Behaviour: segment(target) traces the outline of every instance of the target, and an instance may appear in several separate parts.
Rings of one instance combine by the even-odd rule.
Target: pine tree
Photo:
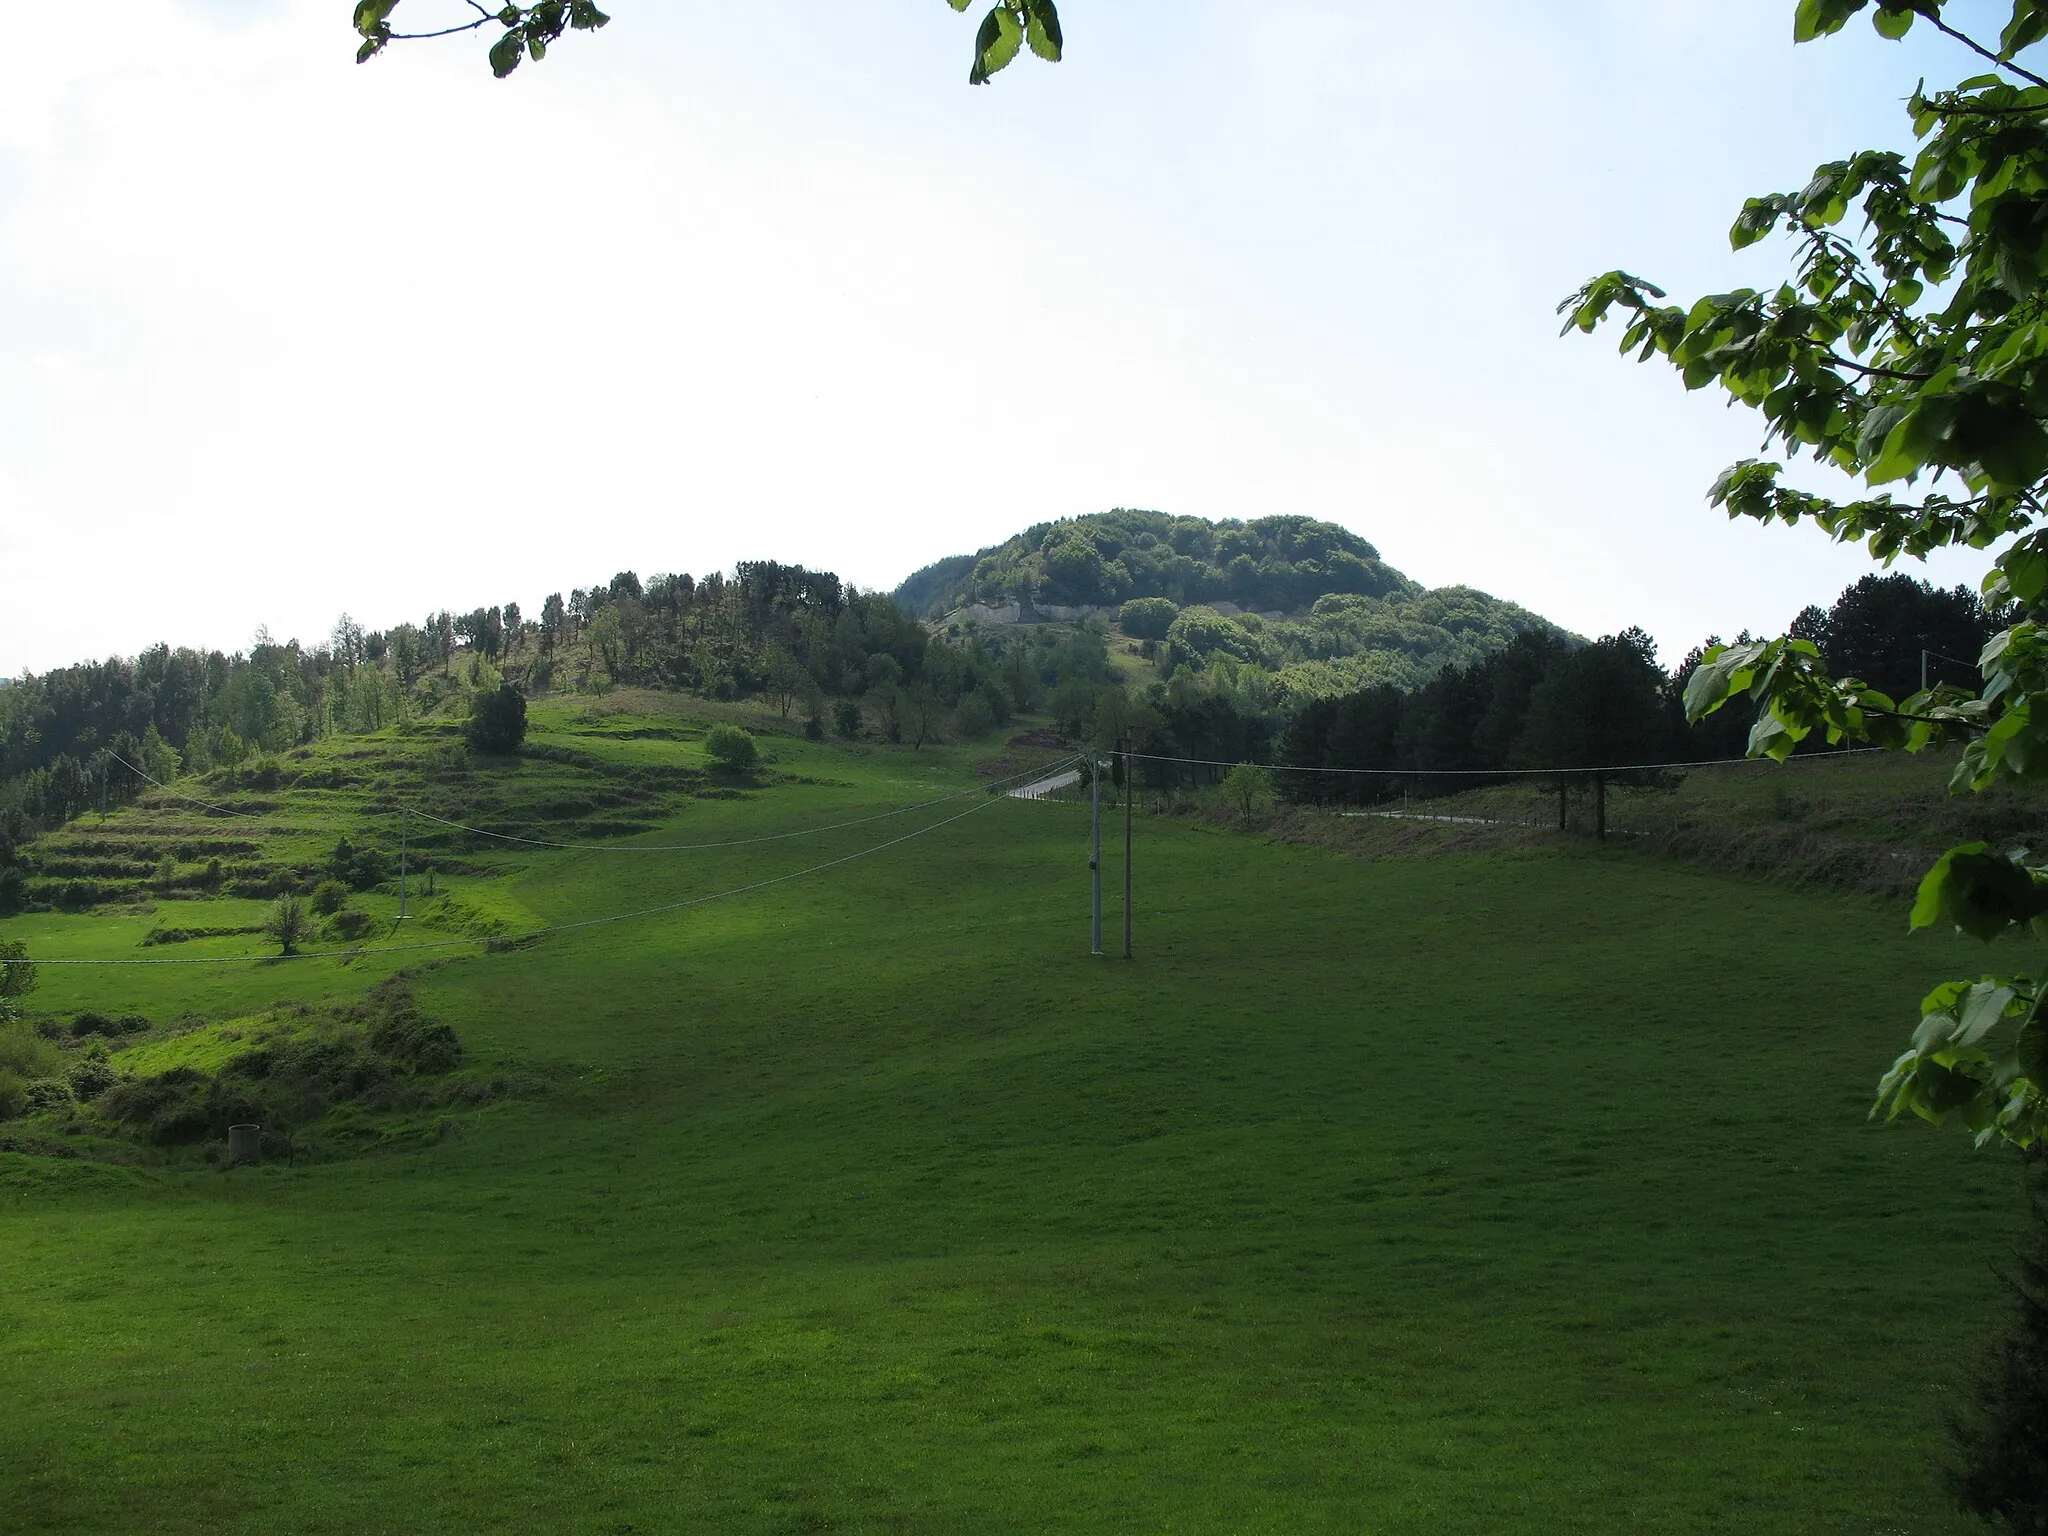
[[[2016,1306],[2005,1333],[1995,1341],[1985,1361],[1970,1407],[1951,1421],[1961,1461],[1951,1474],[1952,1487],[1961,1504],[2014,1536],[2048,1536],[2048,1161],[2036,1155],[2031,1173],[2030,1228],[2025,1247],[2017,1255],[2017,1271],[2007,1278]]]

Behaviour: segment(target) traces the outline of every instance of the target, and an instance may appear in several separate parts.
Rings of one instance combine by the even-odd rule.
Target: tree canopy
[[[1864,492],[1836,498],[1788,485],[1782,462],[1745,458],[1719,476],[1710,498],[1733,516],[1816,525],[1837,540],[1860,541],[1883,563],[1953,547],[1997,551],[1984,596],[2005,621],[1979,654],[1980,689],[1942,683],[1905,694],[1833,668],[1821,640],[1801,634],[1712,648],[1690,681],[1685,705],[1697,717],[1742,697],[1760,707],[1750,749],[1781,758],[1812,734],[1906,750],[1961,742],[1957,789],[2048,774],[2048,707],[2032,718],[2048,679],[2048,326],[2048,79],[2020,60],[2048,35],[2048,8],[2038,0],[2008,0],[1997,36],[1974,36],[1950,21],[1950,0],[1798,0],[1795,40],[1833,35],[1866,9],[1879,35],[1896,40],[1923,26],[1951,39],[1987,68],[1940,90],[1921,85],[1905,103],[1918,153],[1866,148],[1819,166],[1799,189],[1749,198],[1729,233],[1738,251],[1780,233],[1792,243],[1791,269],[1779,282],[1669,306],[1655,284],[1621,270],[1598,276],[1560,306],[1570,328],[1591,331],[1619,310],[1623,351],[1668,360],[1692,390],[1714,385],[1764,418],[1768,443],[1861,478]],[[2001,973],[1945,984],[1926,997],[1912,1043],[1880,1086],[1880,1108],[1938,1121],[1957,1114],[1980,1136],[2032,1145],[2048,1128],[2048,987],[2030,975]],[[2048,929],[2048,867],[2021,852],[1974,844],[1949,851],[1928,874],[1911,919],[1915,927],[1950,924],[1985,939]]]

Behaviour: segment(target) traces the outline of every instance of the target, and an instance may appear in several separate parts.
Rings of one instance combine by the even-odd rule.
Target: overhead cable
[[[1758,763],[1771,760],[1755,756],[1691,761],[1623,764],[1587,767],[1468,769],[1430,768],[1383,769],[1327,766],[1309,766],[1275,763],[1248,765],[1276,772],[1314,773],[1403,778],[1464,776],[1495,778],[1518,777],[1557,777],[1567,775],[1606,774]],[[1240,766],[1239,762],[1139,753],[1126,754],[1135,760],[1227,768]],[[1883,752],[1885,748],[1869,747],[1819,753],[1795,754],[1791,761],[1818,760]]]

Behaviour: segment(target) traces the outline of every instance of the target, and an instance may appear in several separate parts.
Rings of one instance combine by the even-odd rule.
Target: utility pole
[[[1100,758],[1092,752],[1089,759],[1089,772],[1091,787],[1091,851],[1090,855],[1091,887],[1091,956],[1102,956],[1102,892],[1101,871]]]
[[[1122,745],[1124,807],[1123,914],[1123,959],[1132,959],[1132,893],[1133,799],[1135,791],[1134,767],[1127,738]]]
[[[1920,692],[1927,692],[1928,682],[1927,678],[1928,668],[1929,651],[1923,647],[1920,653]]]
[[[401,806],[401,861],[398,920],[403,921],[406,915],[407,841],[409,807]]]

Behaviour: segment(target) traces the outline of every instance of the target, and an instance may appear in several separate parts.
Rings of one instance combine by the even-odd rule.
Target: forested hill
[[[1034,526],[998,545],[936,562],[908,577],[892,595],[913,614],[933,619],[968,603],[1001,604],[1021,597],[1037,603],[1061,606],[1110,606],[1135,598],[1165,598],[1179,605],[1227,601],[1250,611],[1305,612],[1326,594],[1359,595],[1378,599],[1418,597],[1425,589],[1382,562],[1374,545],[1334,524],[1294,514],[1215,522],[1152,511],[1119,509]]]
[[[1263,677],[1253,700],[1299,701],[1370,685],[1416,688],[1447,666],[1472,665],[1525,635],[1574,640],[1536,613],[1466,586],[1429,590],[1382,562],[1371,543],[1333,524],[1294,515],[1216,522],[1149,511],[1118,510],[1034,527],[998,546],[928,565],[898,586],[893,597],[905,610],[935,620],[968,607],[967,618],[1008,617],[1011,603],[1066,616],[1084,608],[1114,613],[1127,636],[1165,644],[1161,665],[1216,673],[1213,681],[1234,691],[1247,671]]]

